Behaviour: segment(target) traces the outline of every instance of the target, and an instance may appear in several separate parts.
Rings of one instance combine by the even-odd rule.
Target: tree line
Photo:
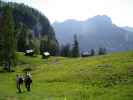
[[[69,44],[63,45],[60,47],[60,56],[67,57],[79,57],[80,56],[79,45],[77,38],[77,37],[76,33],[74,36],[74,40],[72,45]]]
[[[0,60],[1,64],[3,64],[4,69],[9,70],[7,71],[11,71],[11,66],[12,68],[15,64],[16,58],[16,44],[15,46],[16,42],[15,33],[13,19],[11,11],[11,8],[9,6],[5,6],[4,8],[3,6],[3,10],[2,15],[0,19],[1,19],[0,28],[1,26],[0,31]]]
[[[102,47],[97,50],[97,51],[94,49],[90,49],[90,51],[80,52],[80,47],[77,37],[76,33],[73,38],[74,38],[73,44],[68,44],[70,43],[61,46],[60,49],[59,53],[60,51],[60,56],[67,57],[81,57],[79,56],[84,57],[99,55],[103,55],[107,53],[107,52],[106,48],[102,48]]]

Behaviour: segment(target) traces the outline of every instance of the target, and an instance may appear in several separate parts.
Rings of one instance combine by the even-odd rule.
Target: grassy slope
[[[133,98],[133,52],[127,52],[123,53],[116,53],[103,56],[98,56],[94,57],[86,58],[71,59],[58,57],[56,58],[51,57],[48,61],[44,60],[43,60],[39,57],[26,57],[21,54],[19,54],[18,58],[21,62],[21,64],[17,67],[15,72],[9,73],[0,73],[0,100],[132,100]],[[24,88],[23,89],[24,92],[20,94],[16,92],[15,81],[15,77],[17,73],[22,73],[22,70],[27,67],[29,67],[33,69],[32,73],[33,77],[33,81],[32,90],[31,92],[26,92]]]

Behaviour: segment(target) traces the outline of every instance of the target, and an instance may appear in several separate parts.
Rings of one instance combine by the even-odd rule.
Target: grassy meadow
[[[47,60],[43,58],[42,60],[40,56],[34,57],[27,57],[20,53],[18,53],[18,57],[17,57],[19,61],[17,66],[18,67],[14,68],[15,72],[8,73],[6,72],[2,72],[0,69],[0,100],[133,100],[133,51],[128,51],[130,52],[125,52],[109,54],[102,56],[98,56],[83,58],[75,58],[77,59],[71,58],[55,57],[51,57]],[[29,70],[27,69],[31,69],[32,76],[33,80],[32,88],[31,92],[27,92],[25,88],[23,86],[23,92],[21,93],[17,93],[15,82],[16,82],[16,74],[23,74],[25,70]]]

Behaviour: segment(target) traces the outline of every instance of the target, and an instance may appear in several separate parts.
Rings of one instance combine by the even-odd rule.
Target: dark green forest
[[[41,41],[49,43],[49,45],[48,49],[51,53],[52,55],[56,55],[56,52],[58,48],[58,43],[56,39],[54,30],[53,29],[50,24],[49,20],[41,13],[35,9],[34,9],[23,4],[11,3],[6,3],[1,1],[0,4],[0,14],[2,18],[3,16],[3,8],[8,5],[9,5],[13,18],[13,22],[14,32],[15,32],[17,41],[16,40],[17,46],[17,51],[19,51],[24,52],[26,48],[27,49],[34,49],[39,47],[41,43]],[[1,19],[0,22],[2,22]],[[1,34],[3,34],[2,32]],[[38,49],[37,51],[39,51]]]
[[[15,64],[16,58],[17,58],[15,53],[18,52],[24,52],[27,50],[34,50],[34,53],[37,54],[41,54],[44,52],[51,52],[49,53],[53,56],[55,56],[58,54],[59,46],[57,39],[56,41],[55,33],[48,19],[41,13],[35,9],[34,9],[23,4],[11,3],[12,2],[7,3],[0,1],[0,57],[0,64],[6,66],[3,68],[8,68],[6,69],[10,70],[10,66],[14,66]]]

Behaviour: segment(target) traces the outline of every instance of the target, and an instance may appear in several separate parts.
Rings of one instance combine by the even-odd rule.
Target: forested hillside
[[[41,48],[45,48],[47,49],[44,51],[48,51],[51,52],[52,55],[56,55],[56,53],[58,49],[58,43],[56,39],[54,30],[53,29],[50,24],[49,20],[41,13],[35,9],[34,9],[23,4],[11,3],[7,3],[0,1],[0,17],[1,15],[0,23],[2,22],[3,12],[3,10],[4,6],[9,5],[11,10],[12,10],[13,21],[14,23],[13,25],[15,30],[17,42],[17,50],[23,52],[27,49],[38,49],[35,51],[39,52]],[[4,34],[2,33],[0,33],[0,34]],[[0,28],[2,28],[1,26]],[[41,47],[40,46],[41,44]]]

